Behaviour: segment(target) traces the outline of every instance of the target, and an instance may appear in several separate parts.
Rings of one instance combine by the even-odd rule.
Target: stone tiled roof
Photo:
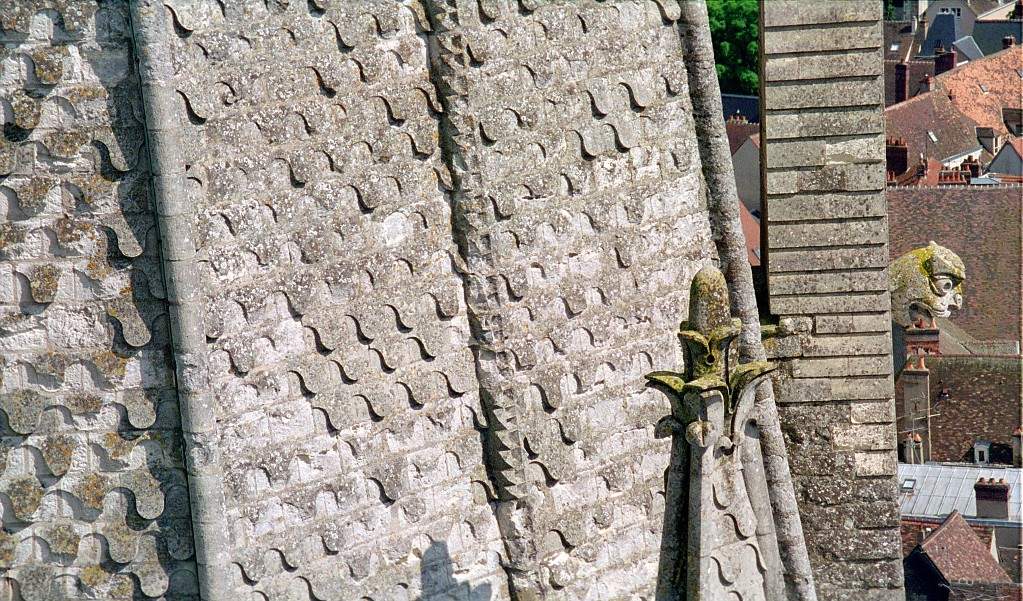
[[[999,583],[1011,583],[1009,577],[990,553],[959,512],[955,511],[919,545],[920,552],[926,556],[946,581],[950,583],[964,582]]]
[[[926,245],[932,240],[954,251],[963,259],[967,273],[964,285],[964,307],[952,315],[952,322],[979,340],[1021,340],[1021,306],[1023,302],[1023,286],[1021,280],[1023,245],[1023,189],[1017,186],[961,186],[954,188],[889,188],[887,192],[889,217],[890,251],[892,260],[914,248]]]

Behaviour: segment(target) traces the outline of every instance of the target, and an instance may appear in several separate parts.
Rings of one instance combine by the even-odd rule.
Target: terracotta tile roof
[[[1023,406],[1020,384],[1023,373],[1020,357],[989,357],[973,355],[963,356],[943,355],[927,358],[927,365],[930,371],[930,390],[932,409],[930,445],[932,461],[953,462],[973,461],[973,445],[976,440],[991,441],[990,457],[991,463],[1012,464],[1011,434],[1023,421]],[[939,394],[947,386],[949,396],[939,400]]]
[[[926,75],[934,76],[935,70],[935,64],[933,59],[915,59],[908,61],[909,81],[908,99],[917,96],[921,90],[921,82]],[[895,77],[897,61],[886,60],[884,64],[885,102],[886,107],[896,103],[896,81]]]
[[[980,147],[975,131],[976,123],[963,115],[945,94],[932,92],[921,94],[904,102],[889,107],[885,110],[886,128],[886,135],[904,139],[907,143],[910,163],[915,163],[920,155],[942,161],[976,150]]]
[[[941,94],[952,97],[952,103],[959,112],[979,126],[993,128],[1000,136],[1009,134],[1002,117],[1002,108],[1023,108],[1023,81],[1018,70],[1023,70],[1023,45],[1016,46],[976,61],[972,61],[961,67],[935,77],[935,91],[931,94]],[[987,91],[981,90],[981,85],[985,86]]]
[[[756,123],[749,123],[733,119],[726,120],[726,131],[729,143],[730,153],[734,155],[743,142],[751,136],[759,133],[760,126]]]
[[[761,230],[760,221],[750,212],[745,203],[740,200],[739,204],[740,210],[740,220],[747,247],[748,258],[751,266],[755,267],[761,264],[760,256],[761,240],[760,234]]]
[[[964,285],[964,306],[952,316],[951,321],[978,340],[1020,340],[1023,327],[1023,275],[1023,188],[1016,186],[962,186],[951,188],[912,188],[890,187],[887,191],[890,251],[893,260],[912,249],[927,245],[932,240],[956,252],[964,261],[967,276]]]
[[[902,541],[903,558],[907,556],[928,536],[941,525],[943,519],[937,518],[930,519],[922,518],[909,518],[903,517],[900,521],[900,533]],[[994,529],[990,526],[979,524],[968,524],[972,529],[986,549],[990,549],[994,535]]]
[[[995,560],[959,512],[955,511],[919,545],[919,552],[926,556],[945,580],[950,583],[964,582],[997,583],[1012,583],[1008,575]]]
[[[935,77],[932,83],[932,91],[923,93],[905,102],[888,107],[885,111],[887,136],[905,138],[909,147],[910,161],[916,160],[920,154],[943,161],[974,151],[980,147],[976,134],[976,127],[990,127],[999,136],[1009,134],[1002,116],[1002,108],[1019,109],[1023,104],[1021,89],[1021,77],[1017,69],[1023,70],[1023,44],[964,65]],[[911,87],[918,84],[911,79]],[[990,160],[989,155],[981,160]]]

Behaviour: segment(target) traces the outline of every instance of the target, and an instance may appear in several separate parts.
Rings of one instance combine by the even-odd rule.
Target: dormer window
[[[986,464],[990,462],[990,458],[991,442],[987,441],[976,441],[974,444],[974,462],[978,464]]]

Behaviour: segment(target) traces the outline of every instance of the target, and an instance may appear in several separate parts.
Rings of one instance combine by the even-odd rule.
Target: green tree
[[[713,40],[716,68],[722,92],[748,94],[755,95],[759,94],[759,0],[707,0],[707,5],[710,28]]]

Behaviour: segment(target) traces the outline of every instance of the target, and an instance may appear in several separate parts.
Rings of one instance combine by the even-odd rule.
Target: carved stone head
[[[926,325],[930,325],[936,317],[948,317],[953,309],[960,309],[963,303],[962,284],[965,278],[965,269],[962,260],[952,251],[931,241],[928,246],[910,251],[895,260],[890,266],[890,275],[893,321],[903,327],[910,327],[922,319]]]

